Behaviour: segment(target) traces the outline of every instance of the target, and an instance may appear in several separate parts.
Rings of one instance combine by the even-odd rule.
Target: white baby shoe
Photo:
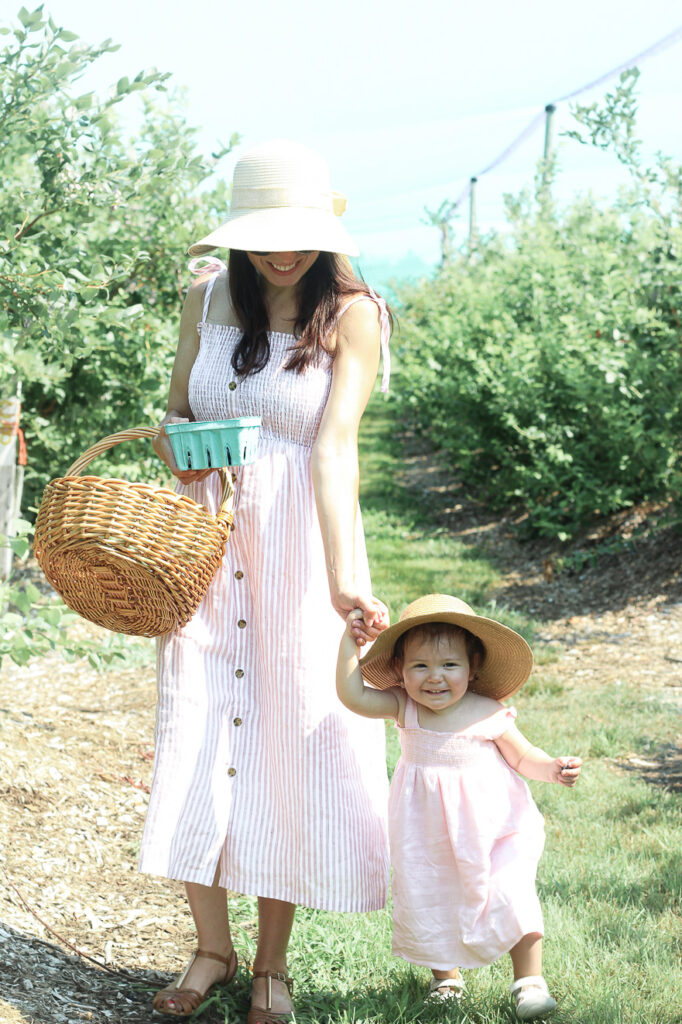
[[[429,988],[429,993],[427,997],[427,1001],[434,1001],[438,1000],[445,1001],[453,999],[461,999],[465,986],[463,979],[461,977],[438,979],[432,977]]]
[[[510,992],[517,1017],[521,1020],[529,1020],[547,1015],[557,1008],[557,1002],[550,996],[545,979],[541,976],[529,976],[515,980],[510,988]]]

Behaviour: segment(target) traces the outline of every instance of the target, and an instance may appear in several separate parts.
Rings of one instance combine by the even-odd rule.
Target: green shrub
[[[435,279],[402,292],[403,340],[398,404],[414,425],[450,454],[459,473],[481,490],[492,507],[515,506],[527,512],[527,525],[533,532],[565,538],[596,515],[605,515],[644,499],[668,496],[679,481],[679,442],[682,426],[680,318],[682,303],[680,203],[682,170],[661,159],[655,170],[642,171],[632,137],[632,75],[626,74],[604,110],[578,108],[577,117],[598,145],[606,135],[633,173],[633,184],[611,208],[601,208],[590,199],[576,199],[565,211],[556,210],[541,179],[535,195],[506,200],[510,233],[484,239],[472,255],[460,253]]]

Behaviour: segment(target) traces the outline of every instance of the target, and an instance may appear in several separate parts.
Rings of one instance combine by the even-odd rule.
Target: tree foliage
[[[189,243],[226,215],[228,196],[225,184],[210,180],[216,164],[238,139],[234,136],[213,155],[197,154],[196,131],[185,123],[177,96],[169,92],[169,76],[152,70],[121,78],[104,98],[80,89],[79,80],[88,66],[116,48],[109,39],[98,46],[83,45],[74,33],[59,27],[40,8],[19,11],[17,26],[0,26],[6,44],[0,52],[0,394],[13,395],[20,383],[24,392],[22,422],[28,449],[24,505],[29,517],[48,479],[63,474],[73,460],[101,437],[130,426],[158,421],[165,404],[182,297],[187,283],[186,252]],[[28,618],[31,601],[15,587],[9,590],[11,620],[1,620],[15,647],[0,649],[24,659],[59,640],[57,611],[31,612],[56,631],[39,641]],[[130,479],[155,477],[159,467],[150,450],[139,446],[115,448],[108,458]],[[129,106],[137,93],[136,130],[124,130],[119,112],[122,101]]]
[[[473,258],[462,254],[432,281],[404,291],[402,373],[398,403],[414,424],[448,452],[461,473],[496,507],[515,506],[527,512],[527,525],[535,532],[565,539],[592,519],[646,499],[672,495],[680,483],[679,461],[682,414],[680,323],[682,304],[681,256],[682,168],[660,156],[653,167],[644,166],[635,130],[634,71],[630,71],[602,104],[574,109],[578,127],[571,135],[583,143],[611,147],[631,172],[631,183],[613,206],[602,207],[590,198],[577,199],[561,211],[553,204],[545,167],[538,177],[535,194],[507,199],[508,233],[481,240]]]
[[[132,425],[157,420],[165,398],[180,304],[187,277],[185,255],[189,241],[226,212],[227,188],[219,183],[200,192],[217,160],[196,153],[196,131],[187,126],[174,100],[158,99],[167,89],[169,76],[151,71],[120,79],[105,99],[78,90],[78,79],[89,64],[115,48],[109,40],[96,47],[85,46],[37,9],[32,14],[23,9],[0,61],[0,392],[12,391],[15,379],[23,383],[23,419],[29,450],[26,486],[29,506],[49,478],[64,470],[75,457],[101,436]],[[138,91],[141,98],[140,125],[131,138],[126,135],[117,116],[117,106]],[[129,452],[117,455],[132,462]]]

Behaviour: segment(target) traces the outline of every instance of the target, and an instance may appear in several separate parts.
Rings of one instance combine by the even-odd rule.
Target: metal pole
[[[470,253],[474,244],[477,232],[476,217],[476,196],[475,194],[477,181],[477,177],[471,177],[470,181],[469,204],[469,238],[468,240],[469,248]]]
[[[545,133],[543,158],[545,162],[549,160],[553,151],[553,117],[556,109],[555,105],[550,103],[545,106],[545,112],[546,116],[545,123]]]

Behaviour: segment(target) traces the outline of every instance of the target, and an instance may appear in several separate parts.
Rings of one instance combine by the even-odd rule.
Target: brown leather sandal
[[[223,985],[229,983],[235,976],[238,965],[236,953],[234,948],[229,957],[206,951],[197,949],[192,956],[187,967],[175,984],[157,992],[153,1001],[153,1010],[168,1016],[179,1017],[190,1017],[206,999],[213,988],[217,985]],[[202,993],[195,989],[181,987],[197,957],[215,960],[225,965],[225,976],[210,986],[206,991]]]
[[[294,980],[281,972],[261,971],[253,971],[253,978],[263,977],[267,979],[266,994],[267,1006],[263,1008],[252,1006],[247,1016],[246,1024],[284,1024],[295,1023],[294,1010],[277,1012],[272,1010],[272,979],[278,980],[286,985],[290,995],[293,995]]]

